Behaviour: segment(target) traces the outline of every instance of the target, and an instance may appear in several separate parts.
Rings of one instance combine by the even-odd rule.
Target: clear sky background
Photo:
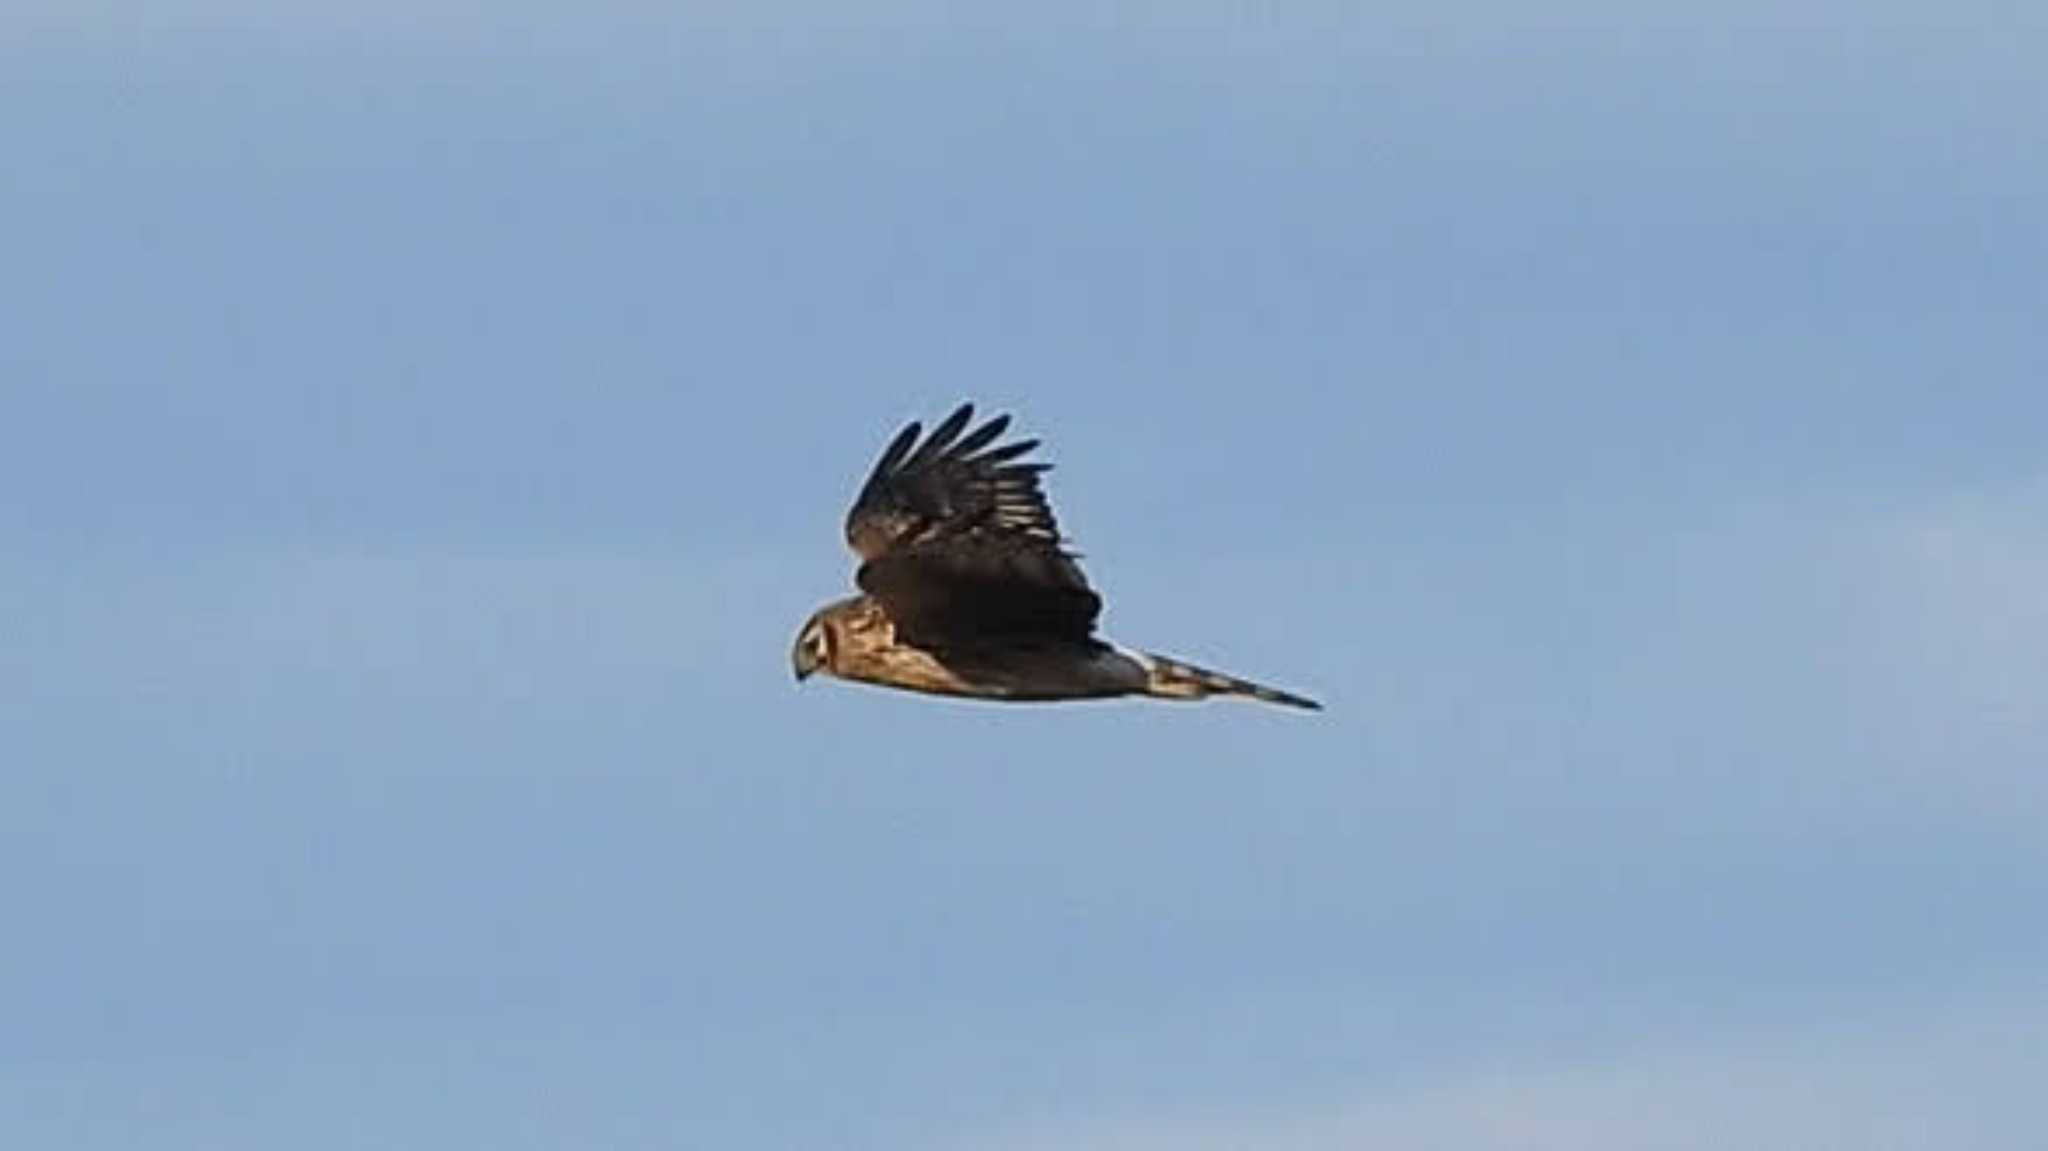
[[[2038,1148],[2048,960],[2048,22],[2028,4],[1400,5],[490,4],[28,3],[0,11],[0,1146],[45,1149],[674,1148]],[[1051,495],[1108,602],[1108,634],[1322,696],[1320,716],[1229,704],[1000,709],[789,679],[796,626],[850,581],[839,525],[854,486],[895,427],[967,398],[1012,411],[1058,463]]]

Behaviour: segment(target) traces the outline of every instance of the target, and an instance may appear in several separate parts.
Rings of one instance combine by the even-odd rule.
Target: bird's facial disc
[[[801,682],[821,668],[828,665],[830,638],[825,623],[815,618],[808,621],[798,636],[792,652],[793,671],[797,681]]]

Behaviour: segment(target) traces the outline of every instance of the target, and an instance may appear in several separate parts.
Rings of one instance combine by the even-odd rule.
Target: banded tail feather
[[[1321,705],[1312,699],[1153,653],[1144,653],[1142,661],[1148,674],[1145,694],[1153,697],[1177,699],[1199,699],[1215,696],[1233,696],[1309,710],[1321,710]]]

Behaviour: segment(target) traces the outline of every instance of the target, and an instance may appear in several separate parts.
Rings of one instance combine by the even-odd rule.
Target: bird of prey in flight
[[[1136,695],[1180,700],[1229,695],[1313,710],[1321,706],[1313,700],[1162,656],[1123,649],[1095,636],[1100,603],[1064,543],[1039,479],[1050,465],[1026,460],[1037,440],[998,442],[1009,425],[1008,415],[998,415],[970,431],[973,407],[964,403],[920,441],[921,425],[912,421],[887,445],[846,518],[846,537],[861,561],[855,580],[862,593],[828,604],[804,622],[791,655],[799,682],[820,669],[835,677],[921,692],[1002,701],[1045,701]]]

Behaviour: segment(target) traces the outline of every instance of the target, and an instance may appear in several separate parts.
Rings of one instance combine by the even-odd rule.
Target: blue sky
[[[0,316],[0,757],[0,1145],[73,1148],[706,1147],[980,1148],[2031,1147],[2048,1019],[2048,343],[2048,24],[2018,5],[1560,6],[1136,5],[973,13],[938,5],[545,5],[18,5],[0,20]],[[1108,601],[1109,634],[1322,696],[1322,715],[1223,705],[997,709],[788,678],[794,629],[851,576],[838,528],[853,487],[896,425],[966,399],[1012,411],[1057,462],[1051,495]]]

